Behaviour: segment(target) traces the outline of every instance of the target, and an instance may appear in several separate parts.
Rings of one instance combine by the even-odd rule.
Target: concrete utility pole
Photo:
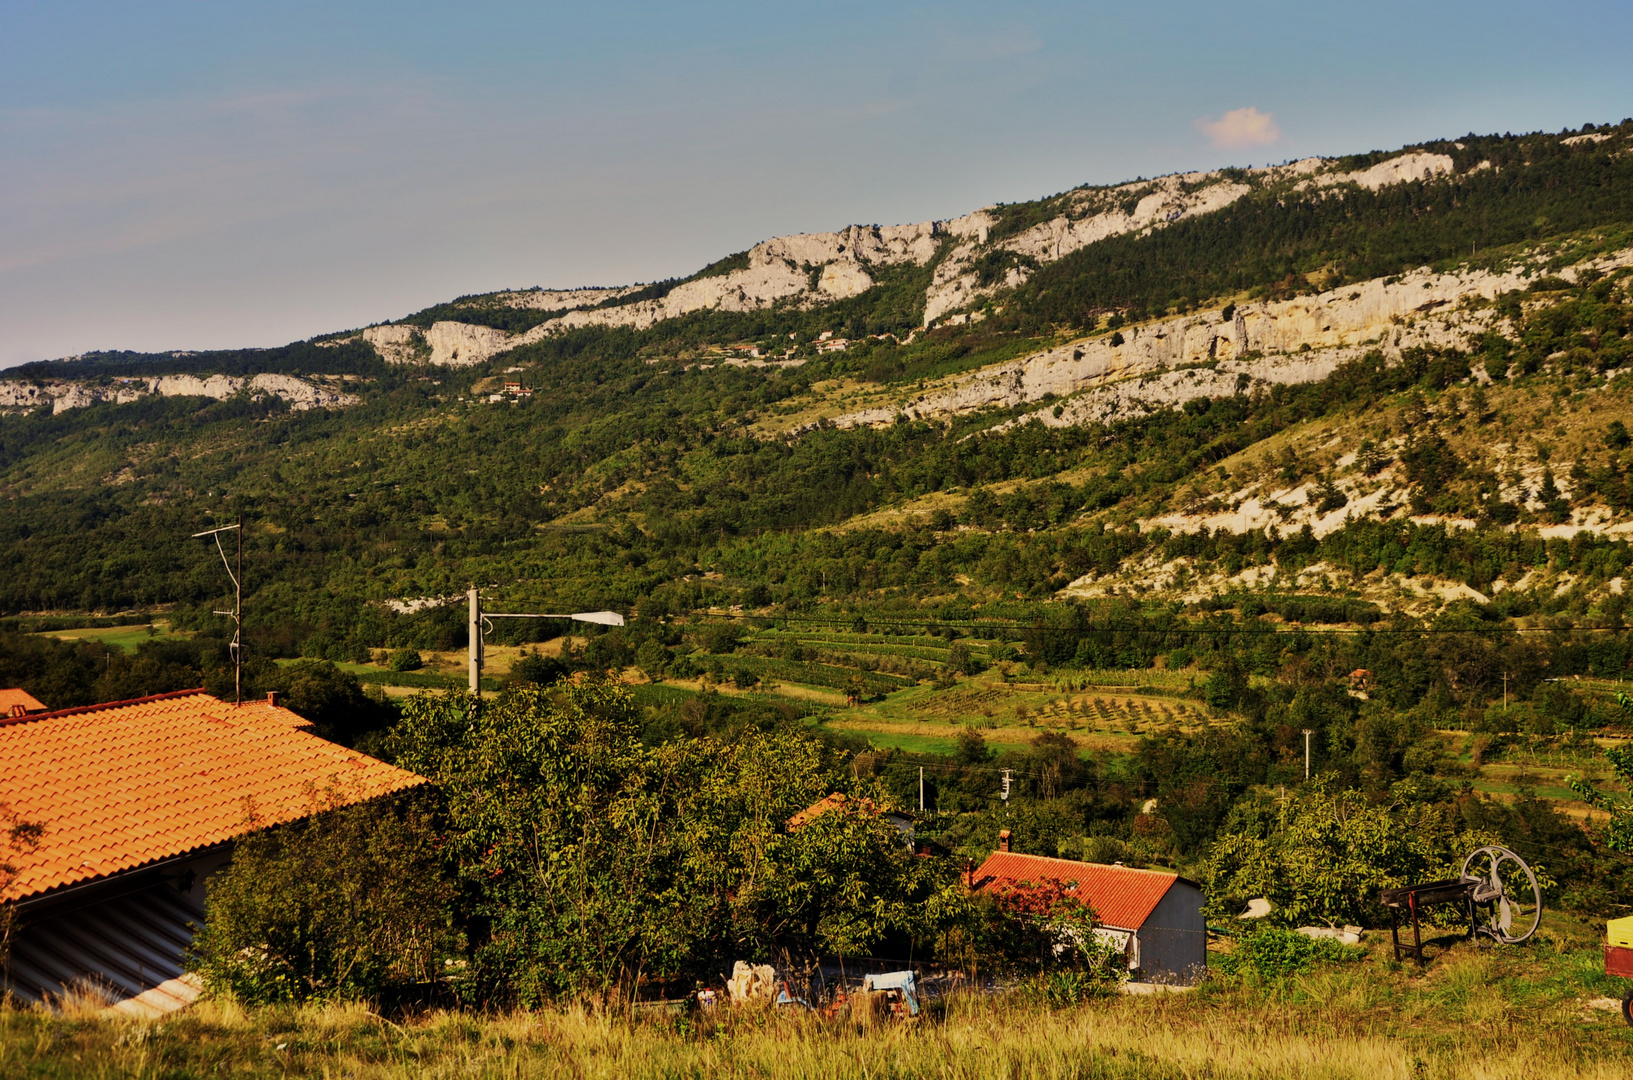
[[[1303,729],[1303,733],[1305,741],[1305,779],[1309,780],[1311,771],[1311,737],[1313,734],[1313,729]]]
[[[921,813],[925,810],[924,790],[924,770],[922,764],[919,768],[919,809]]]
[[[483,650],[480,602],[478,590],[473,586],[468,591],[469,616],[468,627],[468,691],[475,697],[480,697],[480,671],[483,665]]]
[[[1011,786],[1011,770],[1006,767],[1003,771],[1001,798],[1006,804],[1010,796]]]

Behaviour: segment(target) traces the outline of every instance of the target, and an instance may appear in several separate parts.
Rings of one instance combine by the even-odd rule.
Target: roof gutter
[[[15,911],[25,911],[43,904],[104,886],[121,878],[164,868],[175,864],[200,858],[231,847],[235,841],[228,840],[114,872],[110,874],[36,893],[9,903]]]

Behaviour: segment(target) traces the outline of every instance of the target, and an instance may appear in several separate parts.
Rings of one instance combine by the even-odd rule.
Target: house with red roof
[[[184,971],[183,955],[204,915],[203,896],[209,877],[229,863],[234,841],[250,832],[304,818],[330,806],[355,804],[425,784],[421,777],[320,738],[299,715],[280,705],[276,696],[235,706],[197,689],[75,709],[0,717],[0,812],[7,827],[27,823],[34,835],[0,852],[0,900],[15,916],[4,971],[5,990],[26,1001],[43,1001],[90,988],[123,1013],[152,1016],[184,1006],[196,998],[200,985]]]
[[[0,718],[10,718],[49,711],[48,707],[26,691],[20,688],[0,688]]]
[[[1007,829],[1000,834],[999,848],[971,876],[972,889],[994,892],[1053,883],[1088,902],[1095,915],[1096,935],[1121,949],[1130,970],[1144,981],[1172,984],[1194,984],[1206,974],[1206,926],[1202,911],[1204,898],[1199,885],[1174,873],[1015,853],[1010,850],[1010,835]]]
[[[810,822],[826,814],[835,812],[850,813],[881,817],[895,828],[901,835],[904,843],[911,851],[914,843],[914,821],[909,815],[897,811],[880,809],[872,800],[865,798],[850,801],[845,793],[833,793],[793,815],[787,822],[788,832],[795,832]]]

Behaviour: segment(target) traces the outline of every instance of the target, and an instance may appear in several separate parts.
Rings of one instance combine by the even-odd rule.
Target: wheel
[[[1470,854],[1463,865],[1462,879],[1475,885],[1471,899],[1477,911],[1476,930],[1503,944],[1517,944],[1528,940],[1538,929],[1542,912],[1542,900],[1540,887],[1532,870],[1517,854],[1502,846],[1482,847]],[[1478,919],[1478,913],[1483,913],[1483,922]]]

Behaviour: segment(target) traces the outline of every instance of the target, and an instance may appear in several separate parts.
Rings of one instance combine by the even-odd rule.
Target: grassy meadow
[[[1090,1077],[1121,1080],[1291,1078],[1302,1080],[1544,1080],[1633,1076],[1633,1037],[1610,998],[1622,989],[1601,973],[1590,926],[1552,919],[1533,947],[1502,949],[1457,942],[1422,971],[1391,962],[1383,935],[1376,933],[1365,961],[1323,967],[1268,984],[1214,982],[1192,992],[1147,996],[1121,995],[1053,1010],[1022,989],[992,995],[956,994],[928,1008],[924,1019],[912,1025],[839,1023],[749,1009],[706,1015],[656,1008],[611,1015],[578,1009],[484,1015],[441,1010],[385,1017],[358,1003],[246,1011],[224,1002],[204,1002],[185,1013],[155,1022],[100,1018],[83,1003],[60,1012],[0,1010],[0,1075],[23,1077],[427,1077]]]

